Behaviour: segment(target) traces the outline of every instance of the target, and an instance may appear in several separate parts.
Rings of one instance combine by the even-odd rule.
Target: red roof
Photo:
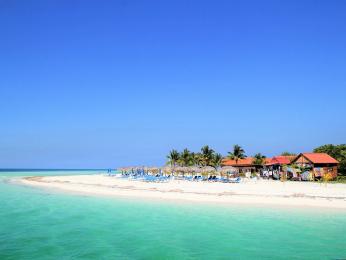
[[[240,159],[236,162],[236,160],[226,159],[224,159],[223,164],[225,166],[251,166],[253,161],[253,158],[251,157],[246,157],[248,158]]]
[[[267,164],[268,165],[287,165],[291,163],[291,161],[297,156],[276,156],[272,158]]]
[[[310,161],[315,164],[338,164],[339,162],[335,159],[329,155],[325,153],[303,153],[302,155],[308,159]]]
[[[236,162],[236,160],[226,159],[224,159],[222,163],[224,167],[225,166],[253,166],[253,164],[254,158],[252,157],[246,157],[248,158],[240,159]],[[265,158],[265,163],[269,163],[267,162],[271,161],[271,158]]]
[[[265,164],[266,164],[272,161],[272,158],[265,158]]]

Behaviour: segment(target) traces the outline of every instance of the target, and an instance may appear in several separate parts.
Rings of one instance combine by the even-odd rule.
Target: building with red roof
[[[336,178],[338,166],[339,162],[329,155],[325,153],[302,153],[296,156],[275,156],[271,158],[265,158],[265,165],[254,165],[254,157],[248,157],[243,159],[235,160],[230,159],[226,158],[222,161],[222,166],[231,166],[237,168],[240,172],[257,171],[264,168],[265,171],[270,171],[272,176],[277,175],[276,179],[278,179],[282,173],[286,172],[287,175],[288,171],[292,176],[296,176],[297,180],[298,179],[308,180],[308,177],[301,177],[303,173],[307,175],[311,176],[310,180],[319,179],[328,174],[328,179]]]
[[[238,161],[234,160],[225,158],[222,163],[222,166],[231,166],[236,168],[240,171],[238,172],[243,172],[256,170],[263,167],[262,165],[255,165],[254,162],[254,158],[252,157],[245,157],[247,158],[236,160]],[[271,161],[271,158],[265,158],[265,164],[266,164]]]
[[[305,162],[309,162],[315,164],[338,164],[339,162],[335,159],[326,153],[301,153],[301,154],[297,156],[294,160],[295,164],[296,163],[302,162],[301,163]]]
[[[271,166],[278,165],[282,166],[283,165],[290,165],[293,159],[295,159],[296,156],[275,156],[269,160],[266,164],[266,166]]]
[[[321,178],[325,175],[328,174],[330,179],[331,178],[336,178],[337,174],[337,170],[339,162],[335,159],[329,155],[325,153],[302,153],[292,160],[292,163],[303,169],[310,170],[312,173],[315,179],[317,179]]]
[[[235,160],[229,159],[224,159],[222,165],[223,163],[223,166],[243,167],[249,167],[253,166],[253,157],[247,157],[247,158]]]
[[[290,165],[292,161],[296,156],[285,156],[279,155],[281,156],[275,156],[270,159],[265,165],[265,171],[269,173],[270,176],[275,179],[279,179],[284,169],[284,166],[286,166]]]

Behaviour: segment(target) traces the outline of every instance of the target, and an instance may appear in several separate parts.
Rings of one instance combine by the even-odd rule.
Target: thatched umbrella
[[[183,168],[183,172],[184,174],[188,174],[192,173],[192,172],[190,167],[184,166],[185,167],[181,167]]]
[[[160,172],[160,168],[156,167],[148,167],[147,170],[148,168],[148,172],[150,172],[154,174],[155,175],[159,173]]]
[[[220,172],[221,177],[223,175],[221,174],[226,174],[228,178],[230,174],[234,174],[238,172],[237,168],[230,166],[225,166],[223,167],[219,170]]]
[[[175,169],[176,172],[182,172],[184,168],[185,167],[180,166],[176,166]]]
[[[166,166],[161,168],[164,174],[168,174],[169,175],[174,173],[175,169],[175,167],[170,166]]]
[[[215,173],[216,171],[217,170],[213,167],[209,166],[205,166],[201,168],[201,171],[203,175],[207,175],[208,177],[211,173]]]
[[[230,166],[225,166],[221,168],[220,171],[220,172],[225,173],[231,174],[236,173],[237,173],[238,169],[237,171],[237,168]]]
[[[201,172],[201,168],[196,166],[191,166],[193,167],[190,167],[192,172],[196,173],[200,173]]]
[[[120,171],[121,171],[122,174],[126,173],[124,174],[126,174],[130,172],[131,172],[132,168],[133,167],[122,167],[117,169]]]
[[[176,167],[175,166],[175,171],[179,173],[182,173],[183,175],[184,177],[186,172],[187,174],[189,170],[188,167],[180,166]]]
[[[204,172],[215,172],[216,171],[214,167],[210,166],[205,166],[201,168],[201,171]]]
[[[182,173],[183,169],[181,166],[178,166],[174,167],[174,173],[177,173],[178,175]]]
[[[200,168],[196,166],[191,166],[186,168],[188,168],[188,173],[189,173],[193,176],[198,173],[201,173],[201,168]]]

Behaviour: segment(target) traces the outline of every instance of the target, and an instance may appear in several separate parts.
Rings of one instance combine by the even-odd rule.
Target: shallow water
[[[12,182],[13,173],[0,172],[0,259],[205,259],[335,259],[346,258],[346,211],[310,209],[277,208],[241,206],[227,207],[187,203],[170,203],[107,198],[67,194],[18,185]],[[96,171],[46,172],[16,172],[14,177],[32,175],[89,174],[100,173]]]

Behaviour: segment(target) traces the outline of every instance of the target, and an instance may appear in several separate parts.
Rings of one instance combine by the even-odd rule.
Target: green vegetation
[[[336,182],[341,183],[346,183],[346,176],[338,176],[336,180]]]
[[[194,158],[190,152],[186,147],[181,154],[180,154],[178,162],[181,164],[179,165],[186,166],[192,166],[193,164],[193,158]]]
[[[167,164],[173,167],[177,166],[181,166],[185,167],[190,166],[197,166],[202,167],[209,166],[213,167],[217,169],[221,166],[223,158],[222,154],[216,152],[207,145],[201,148],[200,152],[195,153],[189,151],[186,147],[182,152],[178,152],[176,149],[171,150],[167,158],[168,159]],[[244,150],[238,145],[235,145],[233,153],[235,160],[237,157],[237,160],[246,157]]]
[[[224,157],[219,153],[217,153],[207,145],[201,148],[200,152],[195,153],[189,151],[186,147],[181,153],[176,150],[172,149],[167,157],[168,161],[167,164],[171,165],[172,167],[177,166],[197,166],[201,167],[210,166],[216,169],[220,167],[222,163]],[[339,178],[336,180],[339,182],[346,182],[346,144],[335,145],[331,144],[327,144],[314,149],[313,152],[320,153],[326,153],[328,154],[340,162],[339,167]],[[243,159],[247,157],[243,148],[238,145],[234,145],[232,151],[228,153],[226,158],[237,161],[236,163],[241,159]],[[264,165],[266,157],[260,153],[254,154],[253,165]],[[292,156],[296,154],[288,152],[283,152],[282,155],[285,156]],[[294,168],[298,168],[295,164],[290,166]],[[303,172],[308,169],[301,169],[302,173]]]
[[[228,158],[232,160],[235,160],[236,162],[237,163],[239,159],[243,159],[246,158],[245,152],[243,148],[242,147],[238,145],[234,145],[233,150],[233,152],[228,152]]]
[[[217,170],[221,166],[223,158],[227,158],[238,162],[238,160],[243,159],[247,157],[243,148],[238,145],[234,145],[232,152],[228,152],[228,157],[223,157],[221,153],[217,153],[207,145],[201,148],[200,152],[195,153],[189,151],[186,147],[181,153],[176,150],[172,149],[167,157],[168,161],[166,162],[173,167],[178,166],[188,167],[186,166],[195,166],[202,167],[209,166],[213,167]],[[262,155],[260,152],[254,155],[253,165],[264,165],[266,156]]]
[[[186,148],[180,153],[176,150],[172,149],[167,157],[168,159],[167,164],[171,165],[172,166],[185,166],[183,167],[192,166],[202,166],[200,167],[209,166],[213,167],[216,169],[221,166],[221,163],[223,158],[221,154],[216,152],[208,146],[207,145],[203,147],[202,147],[200,152],[197,153],[191,152]]]
[[[258,153],[254,155],[253,164],[256,165],[264,165],[265,163],[266,156],[265,156],[260,153]]]
[[[346,144],[335,145],[331,144],[326,144],[328,145],[323,145],[314,149],[314,152],[319,153],[326,153],[328,154],[340,162],[338,170],[339,170],[339,175],[346,176]]]
[[[179,152],[173,149],[173,151],[172,149],[167,157],[168,159],[168,164],[170,164],[172,166],[176,166],[180,157]]]
[[[221,165],[223,157],[222,156],[220,153],[215,153],[217,154],[214,154],[212,161],[212,166],[216,169],[218,169]]]
[[[200,158],[201,158],[200,162],[202,163],[201,166],[213,166],[212,164],[213,158],[215,155],[215,153],[213,149],[212,149],[207,145],[201,148],[201,150]]]
[[[298,154],[292,153],[285,151],[286,152],[282,152],[281,156],[295,156]]]

